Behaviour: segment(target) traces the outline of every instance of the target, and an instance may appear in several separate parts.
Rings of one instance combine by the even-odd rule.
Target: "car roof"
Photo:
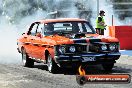
[[[73,18],[59,18],[55,19],[47,19],[38,21],[38,22],[43,23],[47,23],[58,22],[62,22],[75,21],[87,21],[85,19]]]

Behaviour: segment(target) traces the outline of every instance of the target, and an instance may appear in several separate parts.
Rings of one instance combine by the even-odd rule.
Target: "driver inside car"
[[[42,38],[41,32],[37,32],[35,36]]]

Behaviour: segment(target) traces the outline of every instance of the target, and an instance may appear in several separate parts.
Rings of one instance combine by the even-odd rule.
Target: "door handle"
[[[34,46],[39,46],[41,44],[37,43],[33,43]]]
[[[31,44],[31,42],[26,42],[23,44],[27,45]]]
[[[23,37],[26,38],[28,37]]]

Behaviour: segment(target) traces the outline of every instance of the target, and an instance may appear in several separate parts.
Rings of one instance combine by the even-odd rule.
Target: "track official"
[[[104,30],[107,28],[105,28],[107,25],[105,23],[103,16],[105,16],[104,12],[105,13],[103,10],[101,10],[98,17],[96,19],[96,33],[98,33],[100,35],[104,35]]]

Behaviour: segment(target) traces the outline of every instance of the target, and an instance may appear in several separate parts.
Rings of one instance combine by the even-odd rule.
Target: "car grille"
[[[59,45],[55,47],[55,54],[58,54],[56,55],[61,54],[73,54],[76,53],[74,54],[85,53],[102,53],[115,52],[119,52],[118,46],[118,42],[117,45],[117,46],[116,50],[112,51],[111,51],[109,47],[109,43],[96,43],[92,44],[72,44],[60,45],[62,46]],[[70,52],[69,48],[71,47],[69,46],[75,46],[76,50],[75,52]],[[59,47],[65,47],[65,53],[60,53],[59,51]],[[101,47],[102,44],[105,44],[107,46],[107,50],[102,50]]]
[[[87,51],[87,45],[77,44],[73,44],[75,45],[69,45],[66,50],[66,53],[72,53],[68,50],[70,46],[75,46],[76,50],[75,54],[76,53],[86,53]]]
[[[87,52],[87,45],[77,45],[76,48],[78,53],[85,52]]]

